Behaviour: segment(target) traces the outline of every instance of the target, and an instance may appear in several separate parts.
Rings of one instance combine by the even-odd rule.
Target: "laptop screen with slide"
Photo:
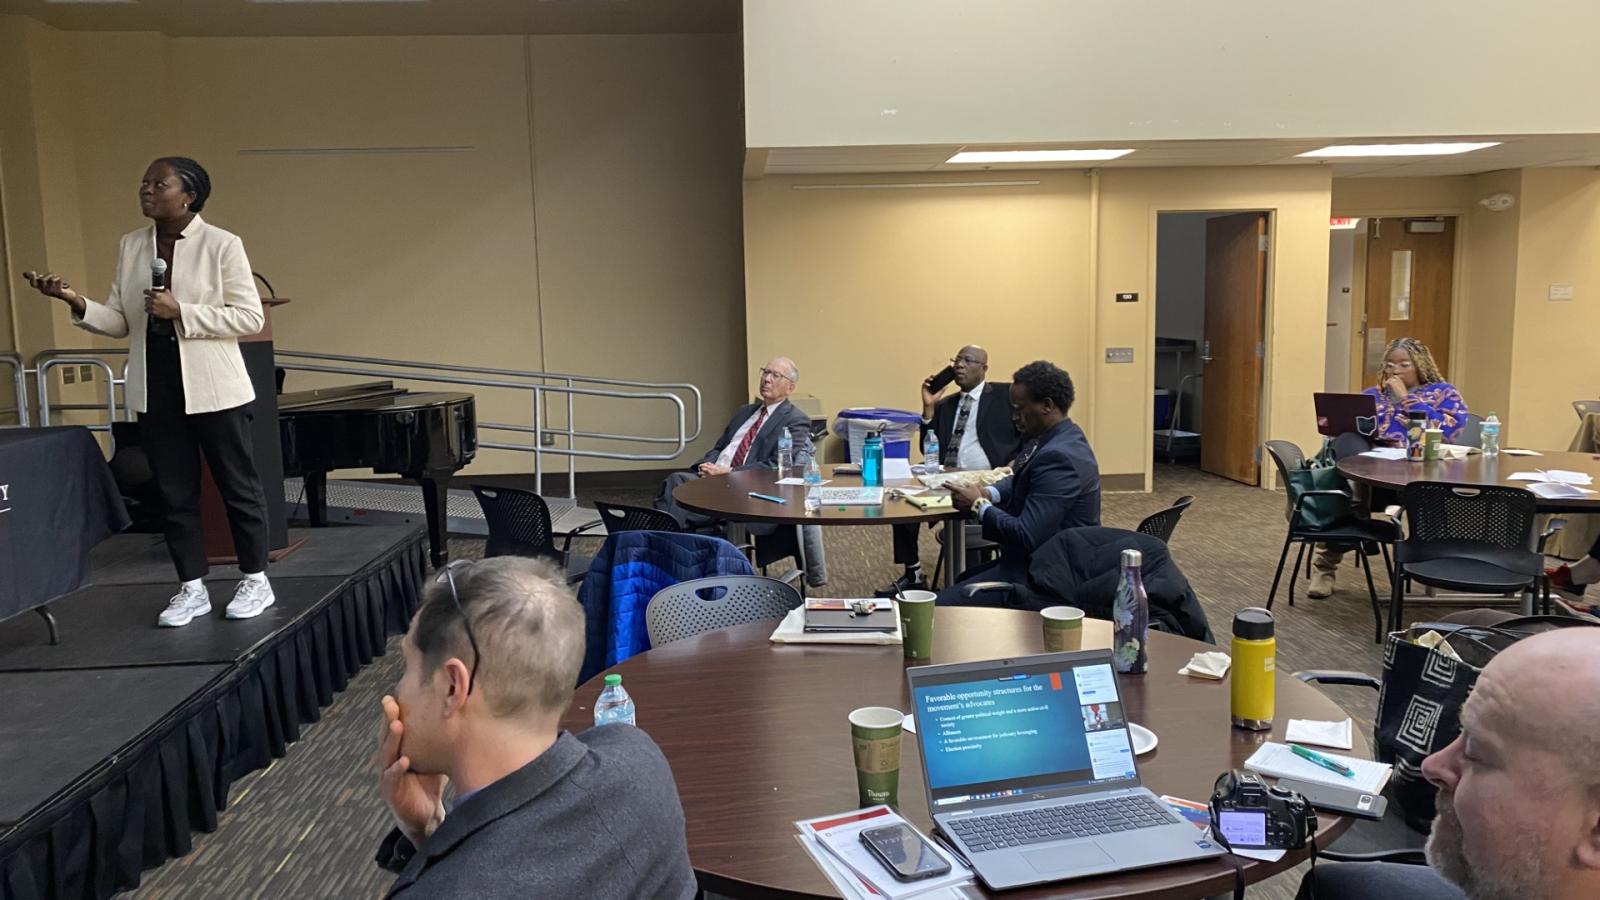
[[[933,811],[967,804],[1084,788],[1112,788],[1138,786],[1138,776],[1126,721],[1108,651],[1030,657],[1008,662],[918,669],[910,673],[919,742]]]

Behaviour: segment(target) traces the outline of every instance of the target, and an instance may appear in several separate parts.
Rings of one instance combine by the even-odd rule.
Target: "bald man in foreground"
[[[1485,668],[1462,710],[1462,733],[1453,743],[1424,760],[1423,773],[1438,787],[1437,814],[1426,848],[1428,867],[1382,864],[1323,864],[1303,881],[1299,898],[1321,900],[1402,897],[1406,900],[1592,900],[1600,897],[1600,627],[1572,627],[1525,638],[1494,658]]]

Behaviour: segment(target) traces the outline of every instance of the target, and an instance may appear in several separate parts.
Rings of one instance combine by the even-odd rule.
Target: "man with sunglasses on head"
[[[575,735],[560,730],[559,720],[571,701],[585,646],[584,614],[561,574],[544,562],[517,556],[451,564],[426,589],[402,646],[405,668],[394,695],[383,697],[384,726],[377,755],[382,793],[398,825],[378,850],[377,862],[399,874],[385,898],[437,900],[522,897],[693,898],[698,888],[687,854],[683,815],[670,767],[646,733],[625,723],[599,726]],[[447,782],[456,793],[447,808],[443,794]]]
[[[655,503],[656,508],[666,511],[691,529],[713,525],[713,519],[678,506],[672,492],[680,485],[701,477],[721,475],[748,468],[772,468],[776,465],[779,437],[782,432],[789,431],[796,451],[804,446],[811,427],[810,417],[787,400],[798,384],[799,373],[793,361],[785,357],[776,357],[759,370],[758,399],[737,409],[715,445],[686,471],[673,472],[664,482]]]
[[[946,469],[984,470],[1009,465],[1020,448],[1021,436],[1011,414],[1008,382],[987,382],[988,352],[976,344],[962,347],[950,361],[956,391],[940,397],[945,388],[933,389],[934,375],[921,383],[923,437],[931,431],[938,440],[941,465]],[[919,527],[915,525],[898,525],[893,528],[894,561],[904,567],[900,577],[878,592],[879,596],[891,597],[903,590],[927,590],[929,585],[922,576],[918,546]]]

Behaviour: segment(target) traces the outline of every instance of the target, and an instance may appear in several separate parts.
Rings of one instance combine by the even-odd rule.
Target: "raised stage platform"
[[[406,630],[428,567],[426,533],[410,525],[291,529],[290,540],[306,538],[304,547],[270,569],[277,603],[257,619],[228,621],[221,614],[239,574],[236,569],[215,568],[207,580],[215,611],[180,629],[158,629],[154,621],[174,589],[171,565],[160,536],[133,534],[108,538],[91,554],[91,583],[49,605],[61,627],[61,644],[51,647],[43,620],[28,613],[0,623],[0,900],[98,900],[138,884],[141,871],[190,851],[192,832],[212,830],[234,780],[278,758],[362,666],[384,653],[388,636]]]

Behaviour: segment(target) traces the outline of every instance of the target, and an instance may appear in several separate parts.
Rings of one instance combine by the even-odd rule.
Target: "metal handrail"
[[[36,365],[35,370],[40,421],[41,427],[50,427],[52,407],[48,389],[48,376],[50,371],[61,365],[91,365],[102,369],[106,376],[106,404],[107,420],[105,424],[84,426],[90,430],[112,433],[112,423],[117,421],[116,375],[109,362],[94,356],[75,356],[53,355]],[[108,451],[115,453],[114,436],[109,438]]]
[[[26,428],[30,426],[26,380],[23,358],[18,353],[11,351],[0,352],[0,364],[11,367],[16,406],[0,408],[0,415],[15,414],[18,421],[18,426]]]
[[[297,351],[275,350],[275,357],[314,360],[326,362],[348,362],[393,367],[490,375],[533,378],[544,380],[560,379],[570,387],[577,383],[657,389],[687,390],[694,398],[694,431],[684,439],[691,443],[700,437],[702,430],[703,397],[697,385],[685,382],[652,382],[572,374],[428,363],[348,355],[312,353]],[[628,437],[631,441],[671,443],[673,439]],[[578,436],[595,437],[599,435],[578,434]],[[376,375],[381,373],[359,373]]]

